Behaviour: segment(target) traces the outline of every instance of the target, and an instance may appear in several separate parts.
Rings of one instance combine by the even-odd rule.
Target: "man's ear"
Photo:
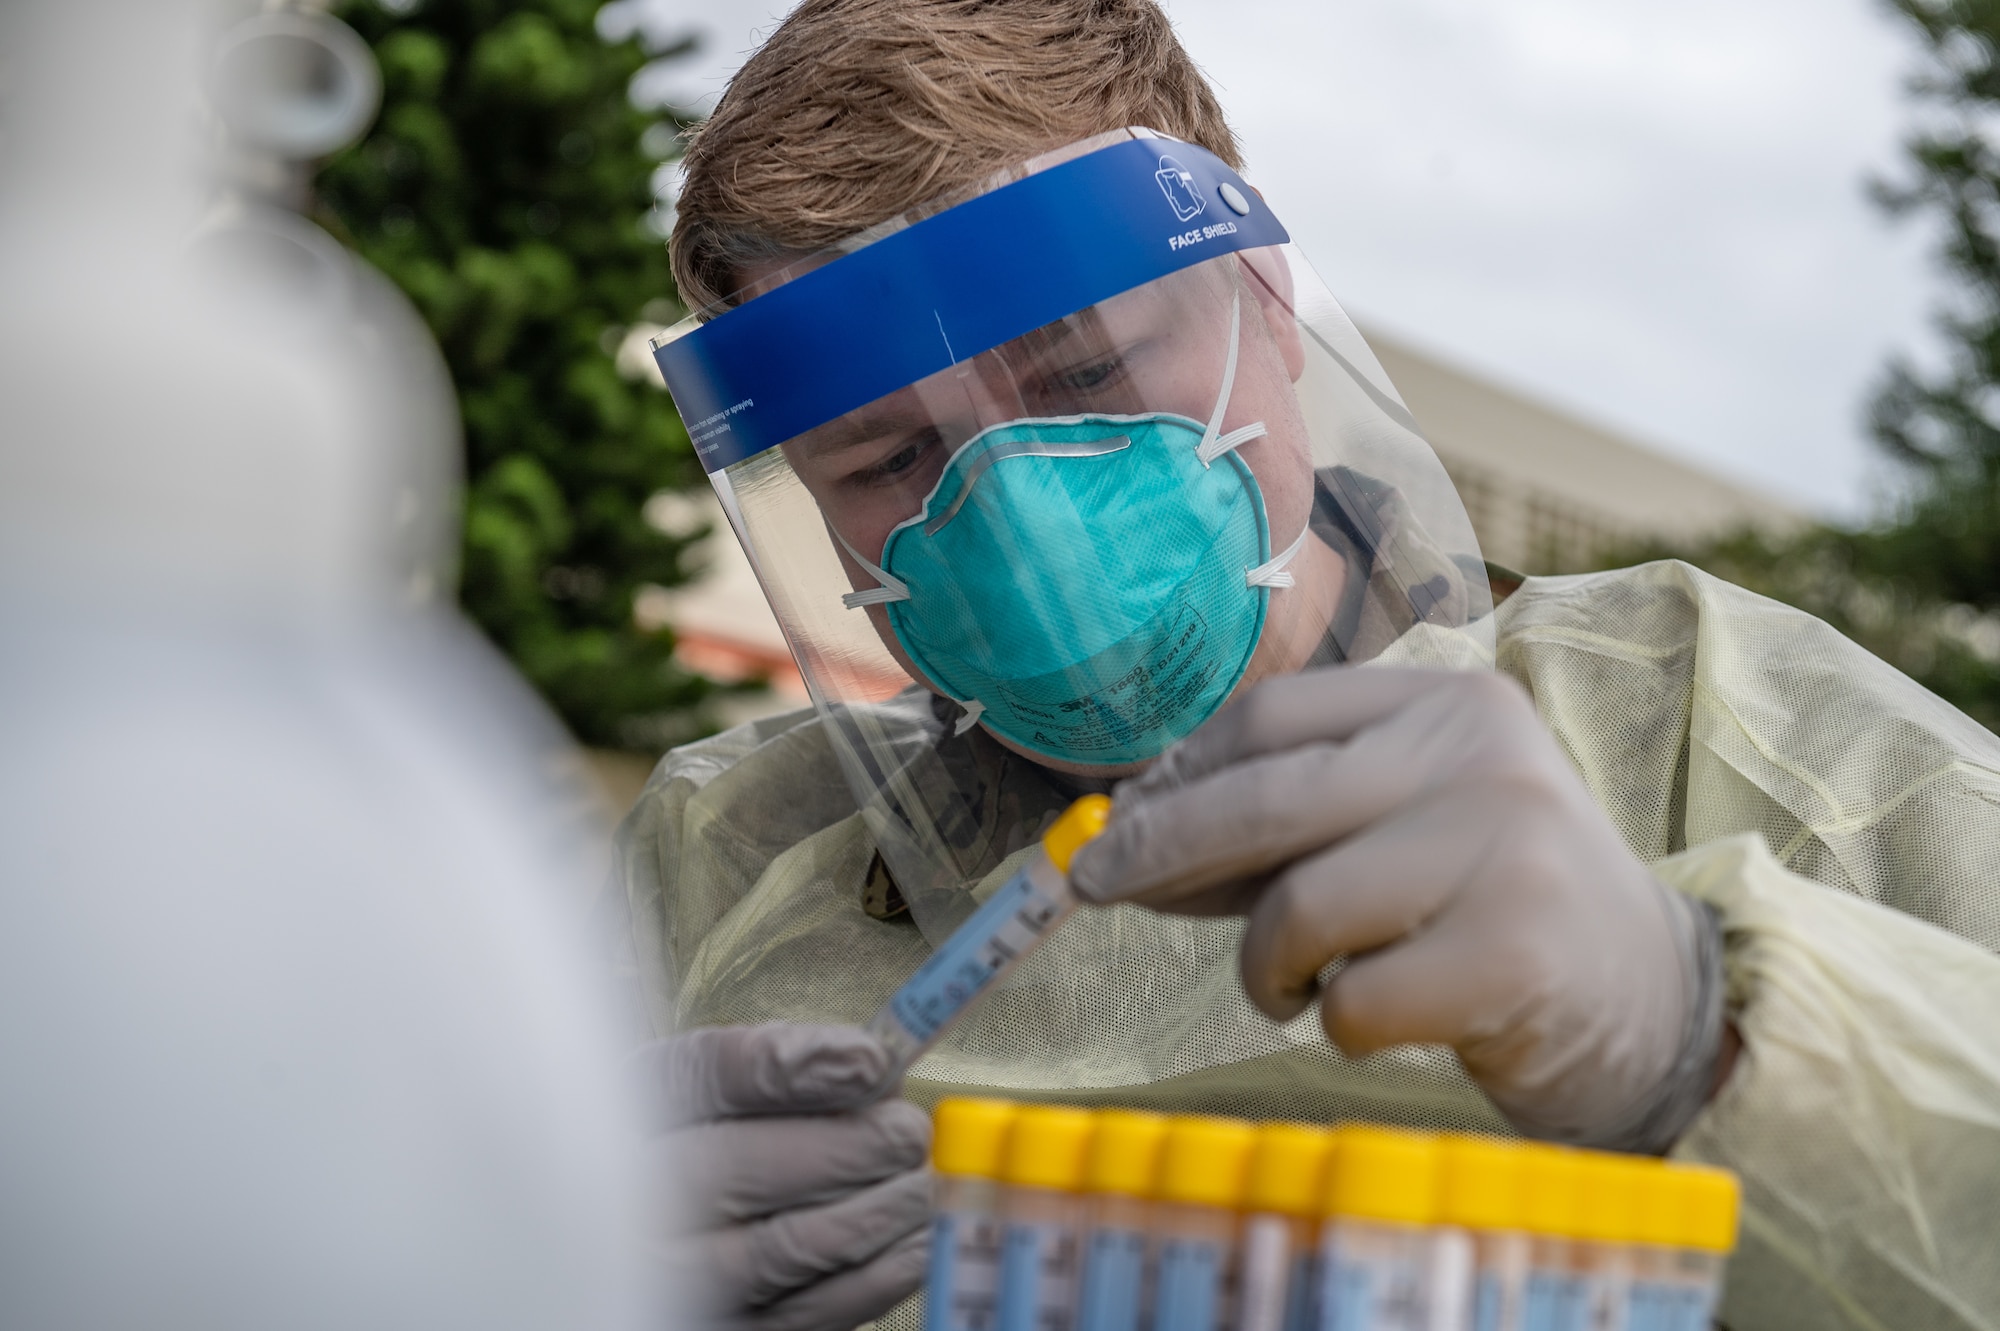
[[[1237,252],[1236,256],[1248,279],[1248,286],[1256,297],[1263,316],[1283,356],[1289,377],[1295,382],[1302,376],[1304,369],[1303,343],[1294,310],[1294,287],[1288,262],[1277,247],[1267,247]]]

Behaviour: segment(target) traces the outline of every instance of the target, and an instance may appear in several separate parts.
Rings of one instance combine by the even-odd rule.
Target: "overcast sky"
[[[1248,152],[1248,170],[1350,313],[1450,361],[1812,509],[1848,516],[1866,511],[1883,475],[1860,426],[1866,389],[1891,349],[1922,347],[1934,285],[1918,230],[1886,224],[1863,196],[1866,175],[1896,168],[1895,143],[1907,118],[1900,87],[1915,48],[1874,0],[1379,0],[1171,0],[1168,7],[1187,47],[1212,78]],[[698,30],[705,50],[666,75],[683,97],[708,101],[784,10],[784,0],[640,0],[660,28]]]

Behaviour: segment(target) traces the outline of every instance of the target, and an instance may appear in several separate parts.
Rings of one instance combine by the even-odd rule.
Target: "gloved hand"
[[[928,1116],[907,1101],[889,1097],[897,1077],[886,1050],[859,1028],[774,1024],[699,1029],[647,1046],[638,1066],[663,1133],[655,1144],[660,1182],[679,1211],[662,1245],[678,1291],[697,1291],[707,1316],[688,1319],[691,1326],[796,1331],[845,1331],[886,1311],[919,1286],[926,1264],[930,1197]]]
[[[1249,998],[1275,1021],[1297,1016],[1318,996],[1328,1037],[1353,1057],[1406,1041],[1452,1046],[1473,1078],[1522,1131],[1544,1138],[1632,1150],[1665,1150],[1711,1094],[1723,1023],[1719,930],[1707,909],[1661,885],[1627,849],[1517,685],[1499,673],[1335,668],[1265,681],[1118,790],[1107,831],[1074,858],[1071,879],[1086,901],[1130,901],[1167,912],[1248,914],[1240,966]],[[1339,957],[1348,961],[1318,995],[1317,974]]]

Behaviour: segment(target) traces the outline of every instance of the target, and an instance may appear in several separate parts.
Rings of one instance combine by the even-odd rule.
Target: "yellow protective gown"
[[[1601,575],[1530,580],[1498,609],[1497,666],[1521,681],[1629,846],[1668,883],[1714,904],[1723,919],[1731,1009],[1745,1046],[1731,1081],[1698,1119],[1677,1151],[1736,1169],[1745,1180],[1745,1225],[1720,1316],[1735,1331],[1804,1327],[2000,1328],[2000,766],[2000,740],[1819,621],[1670,561]],[[667,755],[619,834],[634,975],[655,1028],[776,1019],[862,1022],[930,950],[913,925],[871,918],[861,901],[874,852],[818,720],[807,711],[741,727]],[[1429,1127],[1506,1129],[1448,1050],[1411,1046],[1352,1061],[1329,1048],[1312,1014],[1279,1028],[1249,1006],[1236,977],[1237,922],[1175,919],[1118,906],[1077,916],[912,1073],[913,1098],[966,1089],[1061,1101],[1326,1120],[1355,1117]],[[978,885],[988,889],[1020,859],[1017,852]]]

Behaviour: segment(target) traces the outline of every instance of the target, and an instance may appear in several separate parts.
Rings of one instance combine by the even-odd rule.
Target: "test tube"
[[[1542,1143],[1522,1146],[1521,1225],[1529,1234],[1529,1267],[1523,1310],[1523,1331],[1579,1331],[1585,1307],[1574,1251],[1583,1163],[1576,1152]]]
[[[1171,1119],[1163,1142],[1154,1205],[1154,1269],[1152,1331],[1218,1331],[1230,1309],[1238,1232],[1237,1208],[1242,1198],[1245,1170],[1256,1133],[1249,1124],[1236,1120],[1188,1116]]]
[[[1007,1131],[1017,1111],[1013,1104],[992,1100],[956,1098],[941,1101],[934,1110],[932,1159],[936,1213],[933,1225],[923,1322],[924,1331],[993,1331],[996,1325],[1000,1236],[997,1181]]]
[[[1631,1247],[1632,1279],[1627,1298],[1626,1331],[1671,1331],[1673,1312],[1679,1293],[1676,1251],[1681,1229],[1680,1181],[1678,1173],[1657,1160],[1646,1160],[1635,1176],[1633,1242]]]
[[[1681,1226],[1676,1254],[1679,1318],[1672,1323],[1673,1331],[1707,1331],[1720,1298],[1728,1255],[1736,1245],[1740,1208],[1740,1189],[1736,1177],[1725,1169],[1699,1165],[1677,1165],[1669,1168],[1678,1180]]]
[[[1626,1331],[1626,1317],[1634,1274],[1633,1241],[1635,1237],[1640,1166],[1632,1157],[1602,1152],[1581,1153],[1579,1198],[1574,1255],[1576,1268],[1582,1283],[1583,1331]]]
[[[1244,1196],[1238,1310],[1235,1331],[1310,1331],[1312,1280],[1318,1222],[1331,1136],[1325,1129],[1289,1124],[1270,1124],[1259,1129],[1251,1153]]]
[[[1463,1245],[1470,1286],[1460,1324],[1472,1331],[1523,1331],[1524,1305],[1530,1258],[1530,1238],[1522,1228],[1521,1197],[1524,1152],[1519,1143],[1484,1137],[1454,1134],[1440,1138],[1439,1252]],[[1431,1325],[1437,1327],[1442,1319],[1434,1312]]]
[[[912,974],[870,1021],[867,1029],[888,1048],[900,1067],[908,1068],[931,1047],[951,1023],[1040,944],[1080,903],[1068,884],[1067,871],[1073,853],[1101,833],[1110,813],[1111,801],[1102,795],[1087,795],[1072,803],[1045,834],[1022,868],[1009,878]]]
[[[1151,1218],[1149,1198],[1153,1190],[1159,1149],[1169,1121],[1162,1115],[1126,1110],[1100,1111],[1086,1158],[1083,1186],[1087,1196],[1087,1213],[1075,1331],[1139,1331],[1146,1323],[1147,1260]]]
[[[1032,1105],[1018,1110],[1002,1153],[1001,1242],[997,1331],[1071,1331],[1075,1304],[1079,1241],[1086,1208],[1078,1191],[1094,1117],[1083,1109]]]
[[[1323,1208],[1316,1315],[1318,1331],[1428,1331],[1432,1231],[1437,1209],[1439,1153],[1436,1141],[1427,1135],[1398,1129],[1355,1125],[1334,1130]]]

